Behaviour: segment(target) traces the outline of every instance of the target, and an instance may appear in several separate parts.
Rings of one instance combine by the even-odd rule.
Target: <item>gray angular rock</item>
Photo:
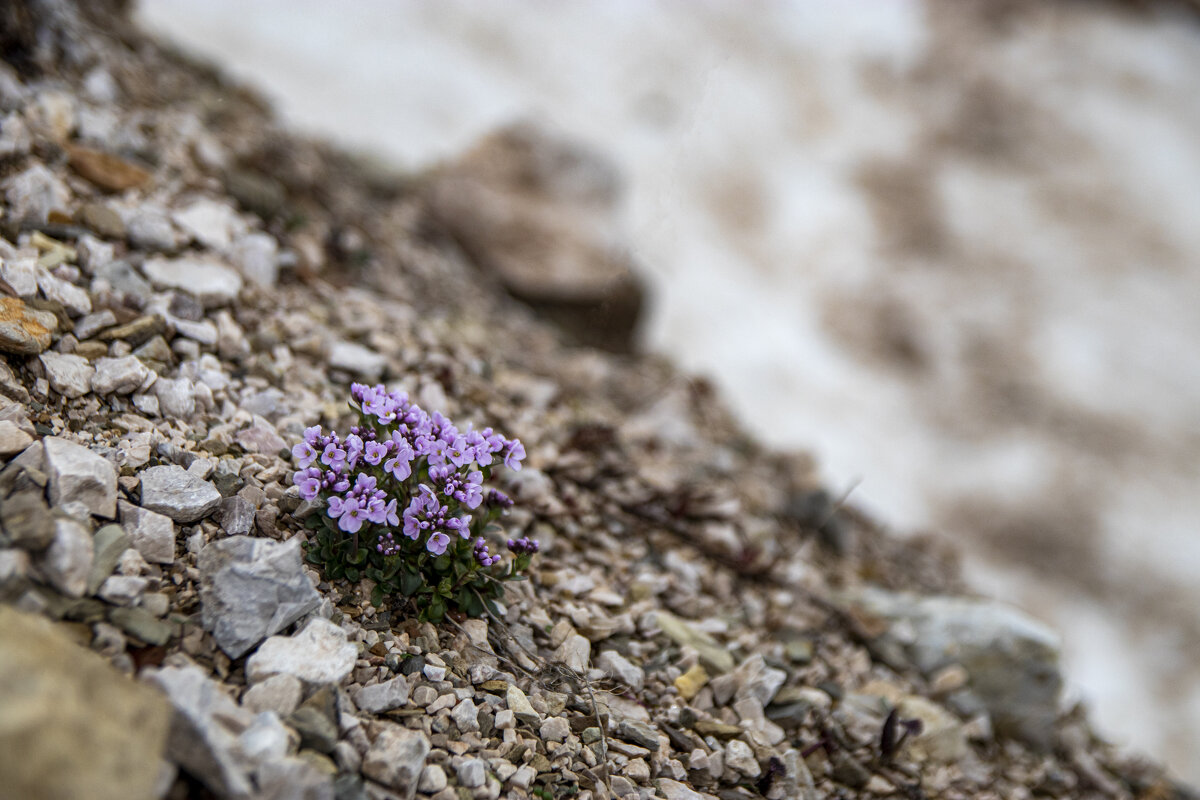
[[[130,545],[130,538],[120,525],[104,525],[93,535],[93,549],[94,553],[86,584],[88,594],[95,594],[102,584],[115,570],[122,554]]]
[[[167,747],[167,756],[219,796],[240,799],[252,796],[253,787],[240,758],[239,737],[252,722],[253,717],[222,692],[219,684],[208,678],[199,667],[190,665],[186,667],[166,667],[145,672],[145,680],[165,692],[173,708]]]
[[[165,213],[160,209],[143,205],[139,210],[126,221],[126,233],[131,243],[137,247],[152,251],[174,251],[180,244],[180,236]]]
[[[201,575],[200,588],[202,623],[205,629],[211,631],[218,645],[229,657],[240,657],[256,644],[319,608],[321,600],[303,571],[298,539],[280,543],[272,540],[237,536],[208,544],[199,554],[198,565]]]
[[[465,733],[469,731],[478,731],[480,727],[478,719],[478,709],[470,698],[463,698],[455,707],[451,713],[451,718],[454,722],[460,733]]]
[[[48,493],[51,504],[60,505],[68,501],[81,502],[92,514],[111,520],[116,513],[117,476],[115,468],[107,459],[78,444],[56,437],[45,437],[43,441],[48,484]]]
[[[386,366],[386,358],[380,354],[362,345],[352,342],[341,340],[336,340],[329,345],[328,363],[332,368],[340,369],[365,379],[373,381],[380,378]]]
[[[155,794],[170,716],[170,706],[159,692],[129,680],[98,655],[74,643],[58,625],[0,605],[0,702],[4,723],[0,728],[0,775],[4,776],[0,794],[7,798],[88,798],[92,800],[148,800],[162,795]]]
[[[24,432],[13,420],[0,420],[0,458],[6,458],[16,455],[34,442],[34,437]]]
[[[398,676],[385,682],[360,688],[354,695],[355,705],[360,709],[369,713],[376,714],[406,705],[409,699],[410,689],[405,676]]]
[[[214,307],[231,303],[237,298],[242,286],[242,278],[235,270],[214,259],[198,257],[185,257],[176,259],[155,258],[149,259],[143,264],[142,271],[151,282],[161,288],[176,289],[187,292],[195,297],[206,307]]]
[[[61,304],[72,317],[79,317],[92,312],[92,305],[90,297],[87,291],[67,281],[60,279],[46,270],[38,274],[38,284],[43,294],[47,299]]]
[[[214,511],[221,501],[221,495],[214,485],[177,465],[164,465],[146,469],[140,473],[142,507],[163,514],[180,523],[190,523],[200,520]]]
[[[689,646],[696,650],[704,666],[712,672],[719,674],[731,671],[734,666],[734,659],[728,649],[720,645],[708,634],[693,628],[685,622],[665,611],[659,610],[655,614],[657,624],[662,633],[681,646]]]
[[[446,788],[448,784],[448,780],[444,770],[439,764],[427,764],[422,772],[419,783],[418,788],[422,793],[429,794],[434,794]]]
[[[128,394],[138,389],[145,383],[151,372],[135,355],[118,358],[100,358],[94,362],[95,372],[91,379],[92,390],[99,394]]]
[[[260,766],[256,772],[258,788],[257,800],[334,800],[337,795],[335,791],[334,778],[310,761],[302,757],[285,757],[270,760]]]
[[[487,764],[480,758],[470,758],[461,762],[455,769],[459,784],[467,788],[478,788],[486,782]]]
[[[121,500],[117,502],[120,521],[129,537],[131,544],[149,563],[172,564],[175,559],[175,525],[169,517],[151,510]]]
[[[50,544],[54,536],[53,518],[41,493],[34,491],[22,491],[0,500],[0,520],[3,524],[4,532],[11,544],[29,550],[41,550]]]
[[[994,601],[944,596],[921,597],[869,588],[851,598],[851,602],[891,622],[906,621],[915,635],[907,649],[916,665],[928,676],[954,662],[964,667],[969,675],[968,689],[988,710],[999,734],[1020,738],[1042,749],[1052,745],[1063,679],[1059,667],[1059,638],[1051,629],[1014,608]]]
[[[50,346],[53,332],[58,329],[58,321],[54,314],[33,309],[17,297],[0,297],[0,351],[21,355],[32,355],[41,353]]]
[[[582,672],[587,669],[588,661],[590,655],[591,645],[590,640],[576,633],[567,636],[554,654],[554,660],[564,664],[569,668],[577,672]]]
[[[241,496],[236,495],[222,500],[213,516],[214,520],[230,536],[246,535],[253,529],[255,518],[255,508],[250,502]]]
[[[430,743],[423,732],[411,730],[394,724],[386,724],[375,737],[363,759],[362,771],[365,776],[399,792],[408,800],[413,800],[430,748]]]
[[[768,705],[787,679],[787,674],[784,670],[768,667],[761,654],[754,654],[743,661],[732,674],[736,686],[734,698],[750,697],[757,701],[760,708]]]
[[[273,711],[282,718],[288,716],[296,710],[301,700],[303,683],[293,675],[279,674],[266,679],[248,688],[242,697],[242,705],[256,713],[267,711]]]
[[[79,598],[84,595],[93,559],[93,540],[90,531],[77,521],[67,517],[59,517],[54,520],[54,539],[37,562],[39,568],[50,584],[67,596]]]
[[[152,390],[158,401],[160,412],[163,416],[185,419],[195,413],[196,406],[195,395],[192,382],[186,378],[169,379],[160,377],[153,385]]]
[[[343,630],[327,620],[313,617],[304,628],[293,636],[272,636],[263,643],[246,662],[246,678],[252,684],[276,674],[290,674],[309,684],[322,685],[337,685],[352,671],[357,657],[357,647],[349,642]]]
[[[595,662],[596,667],[614,676],[635,692],[640,692],[643,688],[645,677],[644,671],[614,650],[607,650],[602,652]]]
[[[49,213],[55,210],[66,211],[71,197],[69,189],[54,173],[41,163],[37,163],[28,169],[10,178],[5,184],[5,200],[8,206],[7,216],[16,224],[42,225],[46,223]]]
[[[65,397],[72,398],[81,397],[91,389],[91,381],[95,371],[86,359],[72,354],[66,355],[47,350],[39,356],[51,388]]]

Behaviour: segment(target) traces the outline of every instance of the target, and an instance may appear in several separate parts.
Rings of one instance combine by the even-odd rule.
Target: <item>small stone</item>
[[[151,371],[135,356],[130,355],[120,358],[100,358],[94,362],[95,372],[91,381],[92,390],[101,395],[116,394],[129,394],[140,388],[146,381]]]
[[[211,630],[219,647],[232,658],[240,657],[265,637],[273,635],[320,607],[321,599],[304,573],[298,540],[294,539],[281,543],[270,540],[238,536],[210,543],[200,553],[197,562],[200,572],[201,620],[206,630]]]
[[[590,640],[576,633],[568,636],[554,653],[554,660],[560,662],[576,672],[584,672],[587,668],[591,647]]]
[[[691,700],[704,686],[708,681],[707,671],[699,664],[695,664],[684,673],[675,679],[674,684],[681,697],[685,700]]]
[[[655,612],[656,622],[662,633],[680,646],[689,646],[696,650],[706,668],[717,674],[728,672],[734,668],[734,660],[728,649],[721,646],[708,634],[693,628],[685,622],[662,610]]]
[[[617,736],[621,739],[651,750],[656,751],[659,746],[659,732],[656,727],[648,723],[628,719],[621,721],[617,729]]]
[[[297,677],[287,674],[279,674],[268,678],[249,687],[242,696],[242,705],[255,713],[272,711],[282,718],[286,718],[298,708],[301,699],[303,684]]]
[[[331,368],[340,369],[370,381],[378,380],[382,375],[387,363],[386,359],[382,355],[359,344],[342,340],[338,340],[331,343],[329,347],[328,362]]]
[[[143,186],[149,182],[151,175],[146,170],[120,157],[101,151],[68,143],[66,146],[70,166],[83,177],[105,191],[118,192]]]
[[[433,794],[446,788],[448,784],[448,779],[442,767],[436,764],[428,764],[423,769],[418,786],[419,791],[426,794]]]
[[[481,786],[485,783],[487,773],[486,762],[479,758],[471,758],[463,761],[456,768],[456,773],[459,783],[466,788],[476,788]]]
[[[133,576],[113,575],[106,579],[101,586],[98,593],[101,599],[114,605],[130,607],[136,605],[138,600],[147,588],[148,582],[146,578]]]
[[[45,225],[51,212],[55,211],[64,212],[72,199],[69,189],[54,173],[41,163],[37,163],[26,170],[5,181],[5,200],[7,204],[7,214],[10,221],[18,225],[37,227]]]
[[[180,236],[166,215],[161,209],[143,206],[126,221],[126,235],[131,243],[141,249],[158,252],[173,252],[180,244]]]
[[[91,380],[96,370],[84,359],[76,355],[66,355],[50,351],[41,354],[40,358],[51,386],[57,392],[65,397],[72,398],[81,397],[91,389]]]
[[[787,679],[787,673],[782,670],[767,667],[761,654],[754,654],[746,659],[732,674],[736,683],[735,698],[749,697],[757,701],[760,707],[768,705]]]
[[[274,454],[287,447],[287,443],[280,437],[273,425],[261,417],[256,417],[252,425],[238,432],[235,438],[238,445],[248,453],[267,453]]]
[[[661,790],[666,800],[713,800],[713,796],[696,791],[684,784],[677,781],[666,778],[659,778],[656,782],[657,787]]]
[[[514,684],[509,684],[506,695],[507,706],[521,722],[531,725],[538,725],[541,721],[541,717],[533,707],[522,690]]]
[[[0,351],[21,355],[32,355],[41,353],[50,346],[53,332],[58,328],[57,318],[51,313],[32,309],[18,298],[3,296],[0,300]]]
[[[641,691],[644,685],[645,675],[643,670],[632,663],[618,652],[611,650],[607,650],[602,652],[595,662],[596,667],[614,676],[636,693]]]
[[[156,618],[154,614],[141,606],[131,608],[112,608],[108,615],[110,621],[132,636],[149,645],[161,646],[167,643],[174,633],[174,625],[167,621]]]
[[[171,597],[161,592],[148,592],[142,595],[140,606],[155,617],[160,618],[166,616],[170,609]]]
[[[121,240],[126,237],[127,229],[124,221],[118,213],[108,206],[102,203],[87,203],[80,208],[76,215],[77,222],[105,238]],[[95,272],[97,267],[89,267]]]
[[[313,618],[301,631],[291,637],[275,636],[268,638],[246,662],[247,681],[254,683],[276,674],[291,674],[310,684],[338,684],[353,670],[357,654],[357,648],[348,641],[344,630],[325,619]]]
[[[211,249],[224,250],[232,244],[234,234],[245,227],[235,210],[229,205],[206,198],[199,198],[184,208],[173,212],[172,219],[178,227],[202,245]]]
[[[163,564],[173,563],[175,559],[175,525],[169,517],[122,500],[117,502],[120,520],[128,534],[133,547],[149,562]]]
[[[423,708],[426,708],[438,699],[438,695],[437,690],[427,684],[418,684],[412,691],[412,700],[413,704]]]
[[[175,259],[151,258],[143,264],[143,272],[150,281],[158,287],[176,289],[187,292],[195,297],[207,308],[230,304],[236,300],[242,286],[242,278],[236,271],[214,259],[193,257]]]
[[[389,724],[379,731],[363,759],[362,772],[365,776],[397,791],[407,798],[412,798],[424,769],[426,758],[430,750],[430,744],[424,733]]]
[[[39,561],[39,566],[48,581],[63,594],[72,597],[82,597],[87,587],[87,581],[93,558],[93,538],[87,529],[74,519],[60,517],[54,520],[54,538]]]
[[[441,665],[427,664],[423,669],[424,676],[429,680],[433,682],[439,682],[445,679],[446,673],[446,667]]]
[[[122,554],[130,545],[131,540],[120,525],[103,525],[93,536],[93,547],[94,555],[87,579],[86,590],[88,594],[95,594],[116,568]]]
[[[109,309],[104,309],[98,312],[87,315],[75,321],[73,332],[76,337],[81,340],[86,340],[101,331],[117,324],[117,319],[114,313]]]
[[[33,551],[41,550],[50,544],[54,537],[54,529],[53,518],[40,491],[22,491],[0,500],[0,519],[3,523],[4,531],[12,545]]]
[[[164,416],[185,419],[191,417],[195,412],[195,395],[192,382],[184,377],[169,379],[160,377],[153,386],[153,394],[157,397],[160,411]]]
[[[403,706],[408,703],[410,691],[407,680],[404,676],[398,676],[385,682],[369,686],[361,687],[354,696],[354,701],[358,708],[368,713],[377,714]]]
[[[16,296],[28,300],[34,298],[38,292],[37,277],[43,271],[38,263],[38,259],[35,251],[23,250],[21,254],[0,259],[0,276],[12,289]]]
[[[516,720],[515,715],[512,710],[506,708],[496,712],[494,720],[494,726],[496,730],[503,730],[512,729],[516,727]]]
[[[108,329],[102,332],[99,338],[104,341],[123,341],[132,347],[138,346],[163,333],[166,329],[165,320],[159,315],[144,315],[133,320],[129,323]],[[123,262],[114,262],[113,269]],[[149,294],[149,287],[145,286],[145,292]],[[123,269],[131,269],[128,265],[124,265]]]
[[[140,473],[141,497],[142,507],[164,514],[179,523],[192,523],[206,517],[218,506],[222,498],[215,486],[177,465],[172,464],[149,468]]]
[[[567,719],[560,717],[553,717],[544,721],[540,727],[539,734],[543,740],[560,742],[564,742],[570,734],[570,726]]]
[[[234,246],[229,257],[246,278],[265,288],[273,288],[277,280],[279,265],[278,246],[274,237],[264,233],[255,232],[242,237]]]
[[[761,767],[755,758],[752,750],[748,744],[740,739],[733,739],[726,743],[725,752],[725,765],[750,778],[757,778],[761,773]]]
[[[621,773],[636,783],[643,784],[649,781],[650,777],[650,770],[649,766],[644,759],[639,758],[631,759],[621,771]]]
[[[39,287],[46,298],[61,305],[73,317],[79,317],[91,313],[92,309],[91,299],[87,291],[67,281],[61,279],[47,271],[39,272],[38,281]]]
[[[327,754],[332,753],[338,739],[338,729],[333,719],[322,710],[307,703],[295,710],[287,719],[288,724],[300,734],[302,746]]]
[[[478,731],[480,727],[478,719],[478,710],[473,702],[470,698],[465,698],[458,703],[451,713],[451,717],[461,734],[470,731]]]
[[[56,437],[45,437],[43,441],[48,479],[48,491],[50,502],[57,506],[69,501],[82,503],[94,515],[110,519],[116,515],[117,476],[115,469],[107,459],[73,442]]]
[[[238,495],[222,499],[213,517],[214,521],[230,536],[237,536],[249,534],[253,528],[255,517],[255,508],[250,502]]]
[[[514,774],[509,779],[508,783],[517,789],[526,790],[530,787],[537,776],[537,771],[531,766],[527,764],[518,768]]]

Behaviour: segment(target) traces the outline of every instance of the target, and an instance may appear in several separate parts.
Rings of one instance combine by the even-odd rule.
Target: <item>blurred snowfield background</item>
[[[754,432],[772,446],[811,450],[835,493],[861,479],[851,498],[900,531],[930,531],[963,544],[973,585],[1025,608],[1063,631],[1067,676],[1108,738],[1168,761],[1182,778],[1200,778],[1200,417],[1200,15],[1167,3],[874,0],[776,3],[529,2],[515,3],[271,0],[141,0],[140,21],[265,92],[291,124],[416,170],[457,154],[486,132],[519,118],[544,121],[614,157],[627,178],[627,234],[655,291],[645,345],[714,378]]]

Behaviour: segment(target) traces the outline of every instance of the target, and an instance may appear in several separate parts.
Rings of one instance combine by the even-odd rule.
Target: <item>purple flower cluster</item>
[[[539,548],[539,542],[535,539],[530,539],[527,535],[515,540],[511,539],[507,540],[507,546],[510,551],[516,554],[534,554],[538,552]]]
[[[507,439],[489,428],[460,430],[440,413],[428,413],[410,401],[405,392],[389,391],[381,385],[352,384],[351,395],[363,418],[344,439],[317,426],[308,428],[292,452],[299,468],[292,478],[303,500],[326,499],[328,515],[344,533],[357,535],[367,524],[377,526],[375,550],[389,556],[401,551],[393,532],[423,543],[429,553],[442,556],[455,536],[466,540],[470,535],[471,517],[461,510],[508,508],[512,501],[497,491],[484,492],[483,483],[494,463],[519,471],[526,452],[518,439]],[[476,546],[476,559],[486,567],[498,559],[487,554],[485,546],[482,552]]]
[[[475,541],[473,552],[475,558],[481,566],[486,567],[500,562],[500,555],[493,556],[489,552],[488,546],[482,537],[478,537]]]

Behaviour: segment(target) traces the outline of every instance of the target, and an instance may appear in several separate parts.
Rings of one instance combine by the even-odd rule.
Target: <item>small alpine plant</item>
[[[526,451],[519,440],[502,437],[490,428],[460,430],[440,413],[427,413],[401,392],[352,383],[350,406],[360,414],[360,422],[343,438],[314,425],[292,451],[298,470],[292,478],[303,500],[323,504],[323,513],[310,515],[305,525],[315,534],[307,547],[307,561],[322,567],[326,579],[356,582],[365,577],[375,582],[371,599],[376,608],[404,596],[418,611],[422,620],[438,623],[449,610],[479,617],[486,610],[496,613],[494,602],[502,596],[504,581],[522,580],[539,543],[526,537],[506,540],[510,559],[490,551],[487,535],[499,530],[496,520],[513,504],[502,492],[483,488],[495,467],[519,470]]]

